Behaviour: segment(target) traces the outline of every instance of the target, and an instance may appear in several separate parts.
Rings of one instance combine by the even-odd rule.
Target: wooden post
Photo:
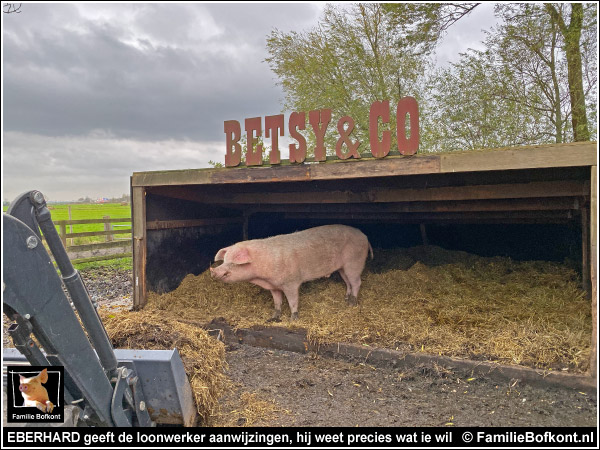
[[[138,310],[144,307],[147,301],[146,294],[146,258],[147,254],[146,225],[146,192],[144,187],[132,187],[132,208],[133,270],[133,309]]]
[[[590,374],[595,380],[597,373],[597,347],[596,343],[597,337],[597,250],[597,190],[598,186],[597,173],[597,166],[591,166],[591,180],[590,184],[591,188],[590,199],[590,270],[591,288],[592,328],[592,337],[590,357]]]
[[[428,237],[426,232],[426,228],[424,223],[421,223],[420,225],[420,229],[423,245],[427,246],[428,245],[429,245]]]
[[[104,229],[105,231],[109,231],[113,229],[112,225],[111,225],[108,221],[104,223]],[[105,239],[107,242],[115,240],[114,239],[114,235],[109,235],[107,234]],[[103,219],[110,219],[110,216],[103,216]]]
[[[68,208],[68,213],[69,221],[73,220],[72,219],[72,216],[71,205],[69,205]],[[73,225],[70,225],[69,228],[69,233],[73,234]],[[74,245],[74,240],[75,239],[71,238],[69,240],[69,245]]]
[[[243,239],[244,241],[248,240],[248,232],[249,214],[246,212],[244,212],[243,215]]]
[[[62,223],[59,225],[60,231],[60,236],[62,243],[65,248],[67,247],[66,228],[66,224]]]
[[[582,289],[587,293],[587,298],[591,298],[590,267],[590,254],[589,250],[590,240],[590,212],[588,206],[583,206],[581,209],[582,244]]]

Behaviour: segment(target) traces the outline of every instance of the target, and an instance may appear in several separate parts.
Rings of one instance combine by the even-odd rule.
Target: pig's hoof
[[[350,306],[357,306],[358,304],[357,297],[352,295],[349,295],[347,298],[347,304]]]
[[[290,320],[293,321],[297,321],[299,319],[298,312],[295,312],[291,314]]]
[[[271,318],[266,321],[268,322],[281,322],[281,312],[277,310],[276,310]]]

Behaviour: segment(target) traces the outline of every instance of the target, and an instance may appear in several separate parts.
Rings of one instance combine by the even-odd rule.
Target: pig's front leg
[[[298,308],[299,290],[299,286],[292,286],[284,288],[284,293],[288,301],[289,307],[290,305],[291,315],[290,320],[293,321],[298,320]]]
[[[280,290],[270,290],[271,293],[273,297],[275,309],[273,315],[268,321],[268,322],[272,322],[274,321],[278,322],[282,320],[280,319],[281,315],[281,309],[283,298],[283,292]]]

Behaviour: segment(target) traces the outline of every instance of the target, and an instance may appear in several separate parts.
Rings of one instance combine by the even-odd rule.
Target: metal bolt
[[[27,321],[28,320],[31,318],[30,314],[25,314],[24,317]]]
[[[29,249],[33,249],[37,247],[38,243],[38,239],[34,236],[29,236],[26,241],[26,244]]]
[[[39,191],[35,191],[32,196],[34,201],[38,204],[42,205],[44,201],[44,197],[43,194]]]
[[[89,415],[85,414],[83,417],[84,420],[88,420],[89,419]]]
[[[140,411],[144,411],[146,408],[145,402],[144,401],[140,401],[139,407]]]

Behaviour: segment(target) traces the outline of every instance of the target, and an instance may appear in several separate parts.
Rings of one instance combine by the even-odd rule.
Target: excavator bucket
[[[197,416],[191,388],[184,370],[183,364],[177,349],[167,350],[144,350],[114,349],[119,364],[134,369],[140,380],[145,398],[146,406],[152,420],[156,423],[162,425],[182,425],[187,427],[195,425]],[[3,366],[29,365],[26,357],[15,348],[3,348]]]

